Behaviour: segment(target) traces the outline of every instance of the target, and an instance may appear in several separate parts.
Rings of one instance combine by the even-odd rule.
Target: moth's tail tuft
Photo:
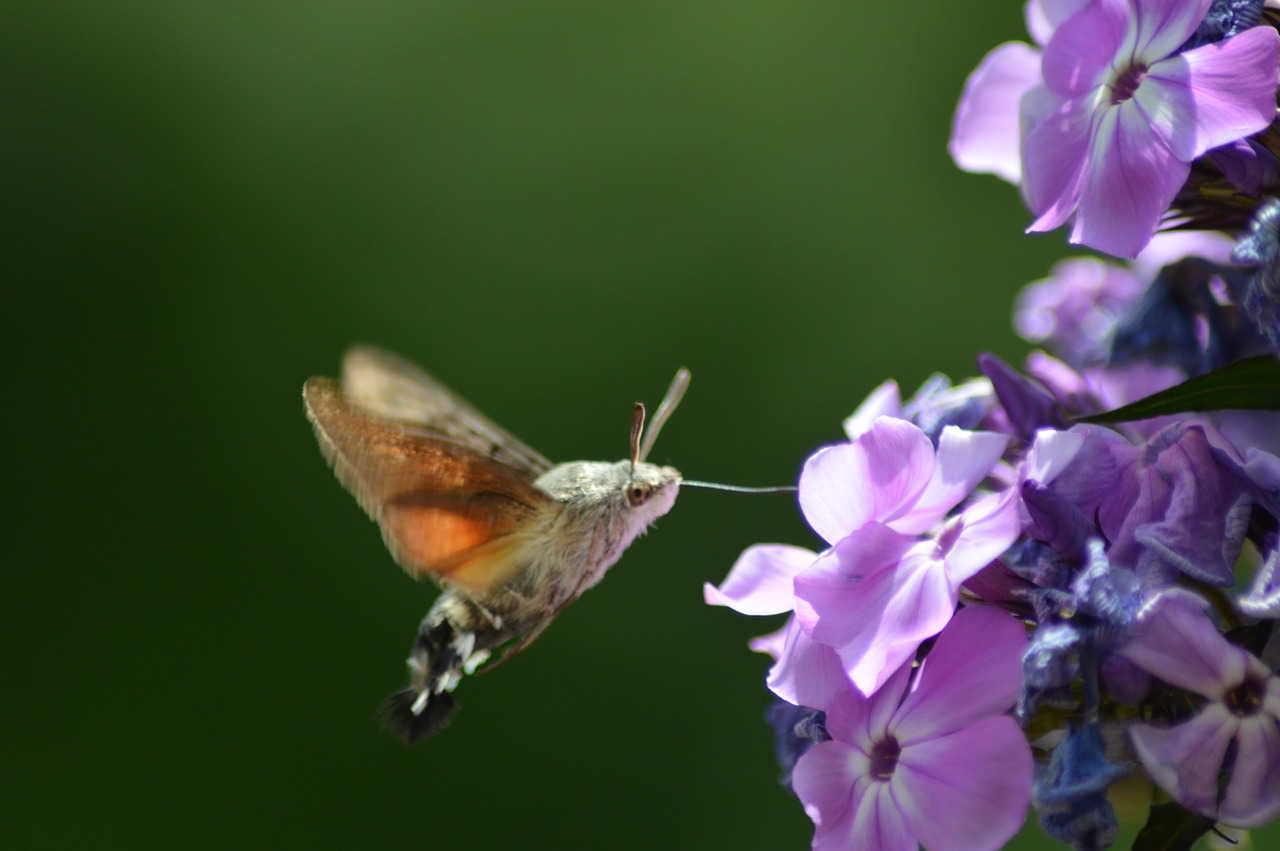
[[[445,692],[434,694],[418,712],[413,711],[421,696],[413,689],[404,689],[390,696],[383,704],[378,714],[386,730],[408,744],[416,745],[437,733],[448,725],[458,707],[457,701],[451,693]]]

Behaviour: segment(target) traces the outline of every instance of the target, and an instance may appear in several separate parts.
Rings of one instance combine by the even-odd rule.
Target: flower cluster
[[[1145,775],[1156,787],[1150,825],[1174,812],[1162,835],[1188,844],[1215,824],[1255,828],[1280,816],[1280,644],[1270,640],[1280,613],[1280,204],[1279,132],[1270,131],[1280,80],[1280,15],[1257,0],[1030,0],[1026,19],[1037,47],[1013,43],[993,50],[969,79],[955,120],[951,151],[960,166],[1017,181],[1041,231],[1073,219],[1072,240],[1128,259],[1070,258],[1021,293],[1014,325],[1037,349],[1019,369],[990,354],[977,359],[981,377],[955,384],[937,375],[906,400],[892,380],[875,389],[844,423],[845,440],[813,452],[799,475],[799,504],[822,549],[763,543],[746,549],[722,584],[705,588],[707,602],[751,615],[789,614],[782,629],[751,644],[774,659],[766,683],[779,702],[770,712],[787,783],[815,824],[815,848],[998,848],[1020,828],[1032,804],[1049,835],[1080,848],[1107,848],[1118,830],[1107,787],[1125,775]]]

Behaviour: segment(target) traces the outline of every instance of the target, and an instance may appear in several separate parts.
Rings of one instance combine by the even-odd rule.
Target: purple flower
[[[1280,681],[1253,654],[1227,642],[1204,612],[1204,601],[1182,590],[1168,590],[1157,597],[1142,610],[1132,640],[1120,651],[1138,666],[1171,685],[1201,696],[1206,700],[1196,715],[1186,722],[1166,729],[1142,724],[1131,730],[1131,740],[1151,779],[1189,809],[1237,827],[1259,827],[1280,814]],[[1226,772],[1226,784],[1220,787],[1219,774]]]
[[[1108,556],[1112,564],[1136,570],[1147,588],[1168,585],[1179,571],[1201,581],[1224,587],[1235,583],[1233,568],[1241,549],[1252,503],[1249,486],[1229,467],[1218,462],[1214,448],[1227,442],[1207,425],[1184,421],[1168,426],[1143,445],[1135,445],[1109,429],[1090,426],[1080,427],[1087,436],[1076,460],[1055,480],[1053,489],[1077,506],[1088,517],[1097,519],[1101,533],[1109,542]]]
[[[816,827],[813,846],[818,849],[860,848],[869,851],[914,849],[920,842],[932,850],[998,848],[1022,826],[1029,800],[1032,771],[1031,751],[1019,727],[1006,713],[1017,695],[1019,659],[1026,638],[1019,622],[995,610],[973,607],[961,610],[938,638],[913,684],[911,663],[903,664],[874,696],[867,699],[846,686],[826,707],[826,730],[832,739],[812,747],[798,761],[792,775],[792,785]]]
[[[1042,66],[1046,88],[1060,101],[1056,109],[1039,119],[1023,140],[1024,189],[1037,216],[1030,231],[1051,231],[1076,214],[1071,240],[1120,256],[1133,257],[1146,245],[1189,173],[1191,161],[1207,151],[1265,129],[1275,116],[1280,49],[1280,34],[1270,27],[1257,27],[1231,38],[1182,53],[1176,52],[1202,22],[1211,0],[1096,0],[1058,27],[1045,49]]]

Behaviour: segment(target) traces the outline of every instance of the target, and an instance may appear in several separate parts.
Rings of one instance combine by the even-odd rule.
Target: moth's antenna
[[[642,458],[640,444],[641,436],[643,432],[646,412],[643,403],[637,402],[634,409],[630,438],[631,473],[633,478],[635,466]]]
[[[686,486],[720,490],[741,493],[763,494],[772,493],[797,492],[799,488],[792,486],[748,487],[685,479],[681,481],[681,488]]]
[[[678,405],[689,385],[691,374],[686,368],[679,368],[666,394],[658,408],[651,425],[640,446],[638,455],[633,454],[633,463],[644,462],[653,446],[662,427]]]

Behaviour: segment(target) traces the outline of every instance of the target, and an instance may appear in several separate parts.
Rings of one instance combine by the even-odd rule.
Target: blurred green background
[[[876,4],[811,0],[619,4],[591,2],[169,2],[8,4],[0,15],[0,150],[4,216],[8,466],[5,731],[7,846],[29,848],[521,847],[802,848],[812,833],[800,806],[777,786],[762,678],[768,664],[745,641],[780,624],[703,606],[701,583],[720,580],[744,546],[763,539],[815,544],[790,498],[685,491],[674,511],[530,651],[495,675],[465,682],[454,726],[416,750],[385,737],[370,716],[405,680],[404,658],[434,591],[409,581],[387,557],[376,531],[324,466],[301,410],[302,380],[335,372],[345,346],[371,341],[421,363],[552,460],[623,458],[632,401],[657,401],[677,366],[690,367],[694,386],[653,453],[691,477],[747,484],[791,483],[806,453],[840,436],[840,420],[885,376],[912,388],[934,369],[964,377],[982,349],[1022,358],[1008,321],[1013,294],[1067,252],[1062,236],[1024,237],[1028,217],[1012,187],[953,169],[944,147],[963,77],[995,43],[1023,36],[1019,4],[1008,2]]]

